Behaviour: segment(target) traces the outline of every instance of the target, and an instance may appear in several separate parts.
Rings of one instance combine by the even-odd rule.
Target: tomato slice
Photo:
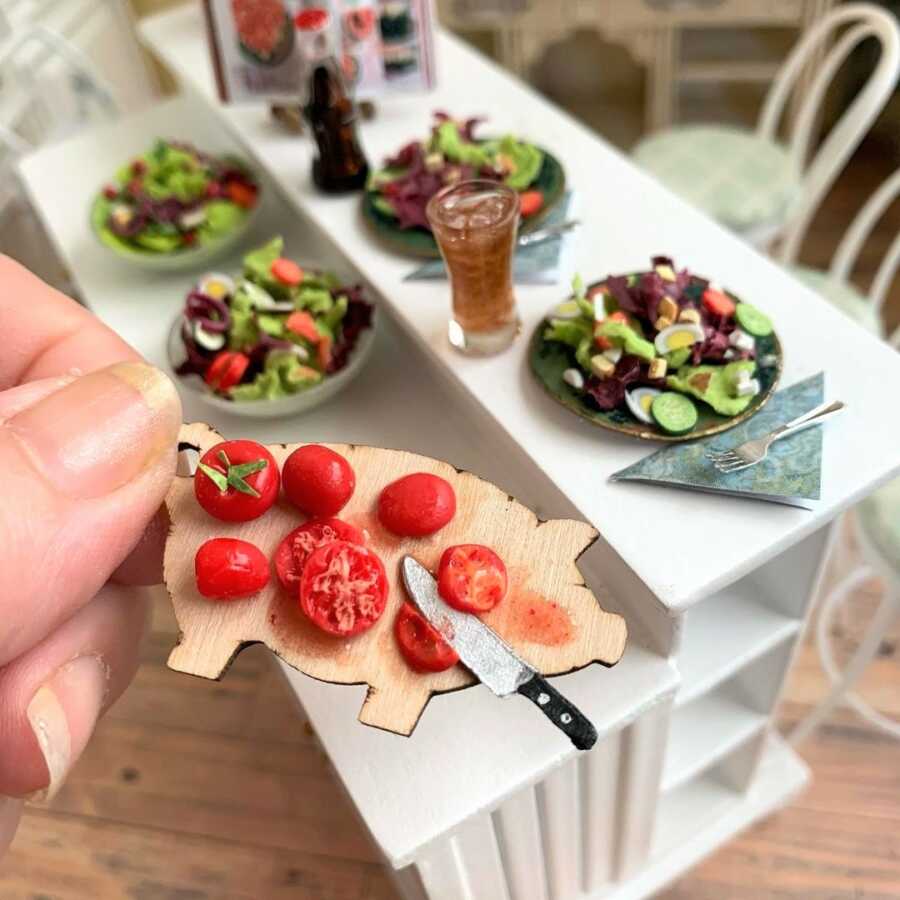
[[[225,393],[240,382],[249,366],[250,360],[248,356],[240,352],[227,350],[218,352],[204,373],[204,380],[215,392]]]
[[[257,190],[254,186],[235,180],[229,180],[225,185],[225,190],[229,199],[237,205],[246,209],[252,208],[256,204],[257,194]]]
[[[195,556],[195,572],[197,587],[200,594],[211,599],[231,599],[255,594],[267,585],[269,578],[269,564],[264,554],[254,545],[246,541],[228,538],[213,538],[201,545]]]
[[[302,573],[311,554],[320,547],[337,540],[363,545],[365,541],[363,533],[354,526],[335,518],[323,518],[310,520],[287,534],[280,543],[274,554],[274,563],[279,580],[285,589],[293,593],[298,590]]]
[[[297,13],[294,20],[296,27],[301,30],[321,30],[328,22],[329,16],[327,10],[320,8],[313,7],[304,9]]]
[[[542,192],[538,190],[529,190],[520,193],[519,198],[520,213],[522,217],[526,218],[535,214],[543,207],[544,201],[544,197]]]
[[[727,318],[735,314],[735,303],[726,295],[720,291],[708,287],[703,294],[702,301],[705,308],[712,313]]]
[[[279,281],[286,285],[293,286],[300,284],[303,279],[303,270],[297,263],[292,260],[281,257],[272,262],[270,269],[273,276]]]
[[[385,611],[388,589],[387,577],[381,559],[369,549],[346,541],[333,541],[314,550],[307,560],[301,576],[299,597],[301,609],[314,624],[327,633],[344,637],[354,636],[372,627]]]
[[[467,544],[448,547],[441,557],[438,570],[438,590],[445,601],[455,608],[465,612],[480,613],[488,611],[496,606],[506,594],[508,581],[505,564],[495,552],[486,546],[475,544]]]
[[[314,344],[318,343],[320,336],[313,317],[307,312],[302,310],[291,313],[285,322],[285,327],[290,331]]]
[[[441,672],[453,666],[459,661],[458,655],[433,626],[409,603],[403,603],[397,615],[394,625],[394,633],[401,653],[411,668],[418,672]]]

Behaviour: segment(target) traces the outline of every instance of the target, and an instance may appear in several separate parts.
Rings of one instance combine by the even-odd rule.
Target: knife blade
[[[420,612],[458,654],[462,662],[495,694],[502,697],[518,692],[531,700],[556,726],[566,734],[578,749],[590,749],[597,740],[597,733],[592,723],[513,650],[501,637],[475,615],[461,612],[446,604],[439,594],[437,582],[431,573],[410,555],[402,559],[401,570],[407,591]]]

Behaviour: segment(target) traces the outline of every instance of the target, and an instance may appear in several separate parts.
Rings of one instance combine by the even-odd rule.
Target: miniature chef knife
[[[436,580],[427,569],[410,556],[404,556],[401,567],[406,588],[419,610],[458,654],[462,662],[497,696],[504,697],[517,692],[531,700],[572,742],[577,749],[588,750],[594,745],[598,736],[593,724],[573,705],[554,689],[540,674],[524,661],[490,628],[476,616],[458,611],[446,604],[439,594]]]

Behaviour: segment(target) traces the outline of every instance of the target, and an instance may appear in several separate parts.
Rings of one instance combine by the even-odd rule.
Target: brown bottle
[[[346,92],[341,75],[333,59],[316,64],[310,77],[309,93],[305,113],[318,147],[319,155],[313,162],[312,171],[313,180],[319,188],[328,193],[337,193],[363,189],[368,175],[368,165],[359,143],[356,132],[356,112],[353,102]]]

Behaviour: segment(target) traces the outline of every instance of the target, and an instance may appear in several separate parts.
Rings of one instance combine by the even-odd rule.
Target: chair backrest
[[[812,78],[789,132],[789,144],[792,160],[802,174],[801,189],[791,211],[778,256],[782,263],[794,262],[813,213],[891,95],[900,74],[900,30],[893,15],[871,4],[851,3],[838,7],[810,28],[793,49],[769,91],[756,129],[761,136],[775,141],[788,98],[798,86],[798,81],[810,62],[828,48]],[[828,87],[852,50],[870,36],[880,42],[880,58],[868,81],[832,128],[815,153],[809,159],[815,128]]]

